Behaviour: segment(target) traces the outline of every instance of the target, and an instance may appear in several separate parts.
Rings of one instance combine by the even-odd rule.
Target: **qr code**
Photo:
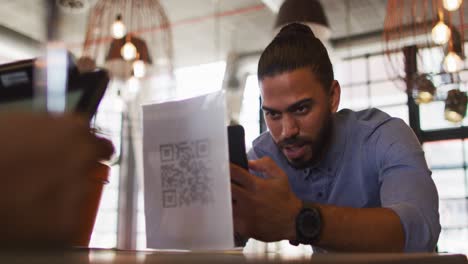
[[[212,189],[213,183],[213,179],[209,177],[211,168],[209,167],[210,161],[210,142],[207,138],[202,140],[188,141],[172,144],[166,144],[160,145],[161,171],[162,199],[164,208],[172,208],[184,206],[189,206],[197,204],[204,205],[214,202],[214,197]]]

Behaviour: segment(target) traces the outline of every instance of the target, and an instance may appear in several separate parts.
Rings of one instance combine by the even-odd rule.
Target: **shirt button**
[[[323,194],[322,192],[318,192],[317,196],[318,198],[322,198]]]

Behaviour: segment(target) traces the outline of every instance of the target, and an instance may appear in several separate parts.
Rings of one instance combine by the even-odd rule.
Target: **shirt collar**
[[[311,166],[311,169],[317,169],[328,174],[332,175],[336,175],[337,170],[340,166],[344,153],[346,145],[347,133],[348,130],[346,124],[346,120],[342,119],[340,113],[335,113],[332,118],[333,125],[332,130],[332,138],[329,144],[328,149],[323,157],[320,161],[315,164]]]

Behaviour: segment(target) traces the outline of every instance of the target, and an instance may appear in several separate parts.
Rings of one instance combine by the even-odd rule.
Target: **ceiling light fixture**
[[[126,27],[122,20],[122,18],[121,14],[116,15],[116,19],[112,25],[111,29],[112,35],[114,38],[118,39],[123,38],[126,34]]]
[[[466,93],[461,91],[458,89],[453,89],[448,92],[447,98],[445,104],[445,119],[451,122],[456,123],[461,122],[466,115],[467,104],[468,102],[468,97]]]
[[[137,49],[134,44],[130,41],[130,37],[128,36],[127,35],[125,44],[122,47],[120,51],[121,55],[126,61],[130,61],[135,59],[137,56]]]
[[[446,44],[449,40],[451,34],[451,30],[450,29],[443,21],[440,21],[433,27],[432,32],[432,38],[435,43],[439,45],[441,45]]]
[[[103,67],[109,70],[111,77],[125,81],[131,78],[133,74],[142,75],[156,74],[161,75],[166,74],[173,78],[173,54],[172,31],[169,20],[165,11],[159,0],[99,0],[90,11],[82,55],[82,59],[86,57],[87,65],[93,65],[89,62],[94,61],[95,67]],[[163,58],[167,63],[161,65],[152,62]]]
[[[450,51],[446,56],[444,59],[443,63],[443,67],[446,72],[453,73],[460,71],[463,67],[463,61],[460,57],[459,55],[452,51]]]
[[[137,58],[133,63],[132,68],[133,66],[133,76],[137,77],[138,78],[142,78],[145,76],[146,72],[146,66],[144,61],[138,58],[140,57],[138,55]]]
[[[414,100],[418,104],[430,102],[439,98],[446,98],[445,118],[452,122],[459,122],[465,117],[467,94],[458,90],[450,90],[447,94],[447,90],[441,89],[430,82],[436,79],[413,79],[412,74],[424,73],[428,76],[437,76],[437,85],[450,84],[456,84],[461,81],[458,74],[464,67],[464,47],[465,21],[463,1],[457,0],[422,0],[412,1],[388,0],[384,29],[385,53],[387,61],[386,66],[399,78],[395,78],[396,85],[406,84],[405,88],[409,89]],[[401,63],[401,53],[408,59],[405,63]],[[459,10],[459,14],[451,14],[454,10]],[[428,26],[434,22],[435,20],[435,27]],[[438,59],[443,54],[442,60]]]
[[[413,97],[415,98],[415,102],[418,104],[424,104],[433,101],[435,95],[436,89],[436,88],[431,80],[430,80],[428,75],[424,74],[422,75],[418,75],[415,80],[414,82],[413,93]]]
[[[443,0],[443,4],[444,8],[448,11],[454,11],[458,10],[463,1],[464,0]]]
[[[291,23],[296,22],[302,23],[308,25],[312,30],[317,38],[318,38],[324,43],[329,40],[331,35],[331,31],[328,20],[322,5],[318,0],[287,0],[283,2],[280,8],[275,22],[274,27],[277,32],[284,26]]]

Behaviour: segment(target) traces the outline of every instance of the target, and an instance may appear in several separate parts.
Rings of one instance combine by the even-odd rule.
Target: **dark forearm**
[[[314,245],[331,251],[364,252],[400,252],[404,249],[405,239],[403,228],[400,222],[398,215],[390,209],[386,208],[356,208],[340,207],[325,205],[317,205],[321,210],[323,226],[319,241]]]

